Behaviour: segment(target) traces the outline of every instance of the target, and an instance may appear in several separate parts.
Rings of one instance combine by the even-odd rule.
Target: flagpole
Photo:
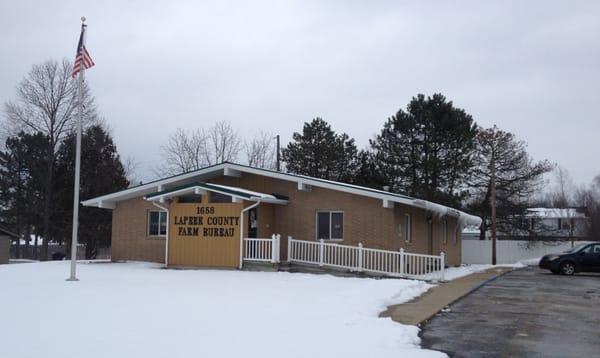
[[[81,149],[82,127],[84,106],[83,105],[83,90],[85,66],[81,63],[79,63],[80,69],[78,80],[78,87],[79,109],[77,125],[76,142],[75,170],[74,187],[73,217],[72,226],[71,262],[70,271],[70,276],[66,281],[79,281],[76,275],[77,254],[78,238],[78,224],[80,184]],[[85,17],[81,17],[82,23],[83,39],[85,42]]]

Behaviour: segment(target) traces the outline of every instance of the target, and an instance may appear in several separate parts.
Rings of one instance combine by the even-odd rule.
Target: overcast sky
[[[282,1],[146,2],[104,1],[95,3],[21,0],[0,2],[0,41],[2,48],[0,72],[0,102],[14,98],[15,86],[34,64],[52,58],[74,57],[82,14],[88,18],[88,49],[97,65],[86,74],[102,114],[110,125],[122,157],[133,156],[139,163],[140,178],[149,179],[152,175],[151,168],[160,164],[159,148],[175,128],[207,127],[220,120],[228,120],[248,139],[262,130],[282,135],[284,143],[307,122],[318,115],[331,123],[334,129],[354,137],[363,148],[388,117],[407,105],[413,95],[440,92],[473,116],[477,123],[485,127],[495,124],[527,141],[534,159],[547,159],[566,167],[577,182],[587,183],[600,172],[600,119],[598,115],[600,72],[600,2],[551,1],[438,1]]]

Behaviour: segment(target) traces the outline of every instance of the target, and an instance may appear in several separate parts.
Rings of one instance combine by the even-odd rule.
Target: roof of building
[[[339,182],[295,174],[281,172],[228,162],[218,164],[209,166],[193,171],[157,180],[129,188],[113,193],[86,200],[81,203],[85,206],[90,206],[113,209],[116,202],[142,196],[148,197],[159,192],[173,190],[176,186],[196,185],[209,179],[221,176],[239,176],[243,173],[248,173],[297,183],[299,189],[313,186],[350,193],[382,200],[385,207],[393,202],[428,210],[439,216],[449,215],[457,217],[465,224],[478,225],[482,222],[480,218],[449,207],[400,194]],[[242,188],[234,188],[239,191]]]
[[[8,236],[13,238],[17,238],[18,236],[18,235],[2,227],[0,227],[0,236]]]
[[[552,218],[584,218],[586,217],[585,213],[581,212],[576,208],[527,208],[527,217]]]
[[[175,187],[146,195],[145,199],[150,201],[159,200],[178,195],[183,195],[191,193],[199,193],[205,191],[210,191],[249,201],[259,201],[267,203],[283,204],[287,204],[287,198],[272,194],[267,194],[249,190],[242,188],[222,185],[209,183],[202,183],[198,182]]]

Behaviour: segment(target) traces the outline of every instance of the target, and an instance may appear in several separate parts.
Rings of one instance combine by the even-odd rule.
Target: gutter
[[[153,205],[165,211],[166,211],[167,215],[166,220],[167,222],[166,229],[165,242],[166,240],[165,247],[165,266],[168,266],[168,258],[169,250],[168,252],[169,242],[169,209],[153,202],[152,203]],[[159,231],[160,229],[160,221],[159,223]]]
[[[243,232],[244,224],[244,213],[248,211],[253,208],[257,207],[261,202],[260,200],[255,203],[241,210],[240,219],[240,252],[239,265],[239,269],[242,269],[243,265],[243,252],[244,236]]]

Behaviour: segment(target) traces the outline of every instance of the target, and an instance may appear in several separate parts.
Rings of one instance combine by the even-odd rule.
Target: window
[[[600,254],[600,245],[596,244],[594,245],[590,245],[582,250],[581,251],[581,252],[585,252],[587,254]]]
[[[573,219],[559,219],[559,228],[563,230],[570,230],[573,225]]]
[[[232,200],[231,196],[211,191],[210,194],[210,202],[213,203],[230,203],[233,201]]]
[[[405,240],[408,243],[412,242],[412,230],[411,223],[412,225],[411,219],[411,215],[407,213],[408,214],[405,214],[404,234]]]
[[[167,228],[167,212],[163,211],[149,211],[148,216],[148,236],[166,236]]]
[[[326,240],[343,240],[343,212],[329,211],[321,211],[317,213],[317,240],[323,239]]]

